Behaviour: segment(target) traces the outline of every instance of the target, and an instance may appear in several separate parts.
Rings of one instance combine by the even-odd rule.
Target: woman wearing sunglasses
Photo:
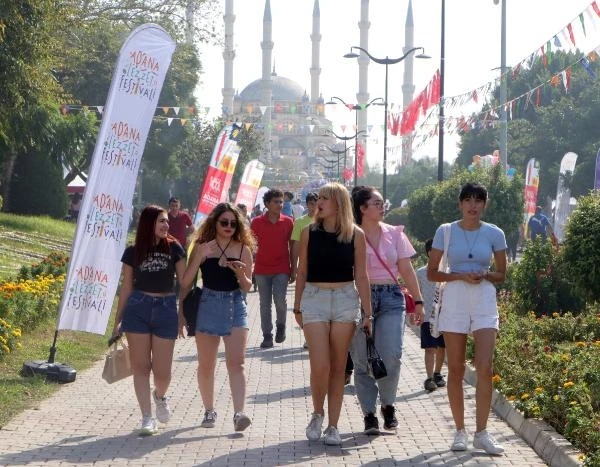
[[[246,384],[244,365],[245,354],[248,332],[247,312],[243,292],[248,292],[252,286],[252,252],[256,244],[238,209],[229,203],[219,203],[204,221],[193,237],[194,247],[182,280],[182,286],[188,289],[192,284],[200,268],[202,274],[203,290],[199,306],[195,334],[198,357],[198,384],[205,410],[202,427],[211,428],[215,426],[217,415],[214,405],[214,392],[215,370],[219,343],[222,336],[225,346],[226,363],[229,377],[234,409],[234,431],[243,431],[252,423],[244,411]]]

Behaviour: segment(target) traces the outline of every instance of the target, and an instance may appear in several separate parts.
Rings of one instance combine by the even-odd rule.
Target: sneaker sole
[[[239,419],[235,424],[234,422],[234,430],[237,432],[243,431],[251,425],[251,421],[248,417],[244,417]]]
[[[155,429],[149,430],[151,429],[141,429],[139,433],[139,436],[144,437],[151,436],[157,433],[157,430]]]
[[[450,450],[455,452],[460,451],[465,451],[467,450],[467,446],[461,445],[452,445],[450,448]]]
[[[474,440],[473,445],[474,449],[482,450],[486,452],[489,455],[500,456],[504,454],[504,450],[502,447],[502,450],[498,451],[493,451],[491,452],[484,447],[478,443],[477,444]]]
[[[283,343],[286,339],[286,337],[282,337],[284,338],[277,339],[276,337],[275,342],[276,343]]]
[[[157,421],[164,424],[168,422],[170,420],[171,416],[170,412],[166,417],[159,417],[157,413],[156,416]]]
[[[381,434],[379,429],[377,428],[370,428],[362,432],[366,435],[371,436],[379,435]]]
[[[341,440],[331,440],[326,438],[325,440],[324,438],[324,444],[330,446],[341,446],[342,443]]]
[[[201,425],[200,426],[204,428],[214,428],[215,426],[215,422],[210,422],[212,423],[201,423]]]
[[[384,424],[384,426],[383,426],[385,430],[396,430],[398,428],[398,424],[397,423],[394,425],[388,425]]]

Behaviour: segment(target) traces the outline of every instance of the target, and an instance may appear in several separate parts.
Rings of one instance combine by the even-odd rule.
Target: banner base
[[[44,360],[37,360],[35,361],[28,361],[23,364],[20,374],[25,377],[31,377],[37,375],[45,376],[47,381],[62,383],[68,383],[76,381],[76,370],[68,365],[59,363],[50,363]]]

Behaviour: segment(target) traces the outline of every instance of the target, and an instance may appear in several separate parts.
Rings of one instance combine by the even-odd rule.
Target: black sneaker
[[[424,382],[424,387],[426,391],[431,392],[437,389],[437,387],[438,387],[433,378],[427,378]]]
[[[272,348],[274,344],[273,345],[273,340],[272,335],[265,335],[261,344],[260,343],[260,348],[266,349],[267,348]]]
[[[443,375],[439,373],[433,373],[433,379],[437,387],[444,387],[446,386],[446,382]]]
[[[365,429],[364,430],[364,434],[369,435],[380,435],[378,419],[373,413],[368,413],[364,418]]]
[[[280,327],[278,324],[275,338],[275,342],[278,343],[283,343],[286,339],[286,330],[285,325],[281,326]]]
[[[388,430],[394,429],[398,427],[398,422],[395,416],[395,407],[391,405],[381,406],[381,412],[384,418],[384,428]]]

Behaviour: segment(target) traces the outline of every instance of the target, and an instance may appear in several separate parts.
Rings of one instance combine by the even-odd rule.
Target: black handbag
[[[183,300],[183,314],[186,321],[187,337],[191,337],[195,335],[196,324],[199,305],[202,292],[202,288],[197,286],[194,280],[194,285],[190,292],[186,296]]]
[[[387,376],[387,371],[384,363],[377,351],[373,337],[366,337],[367,352],[368,368],[369,373],[373,378],[377,380]]]

